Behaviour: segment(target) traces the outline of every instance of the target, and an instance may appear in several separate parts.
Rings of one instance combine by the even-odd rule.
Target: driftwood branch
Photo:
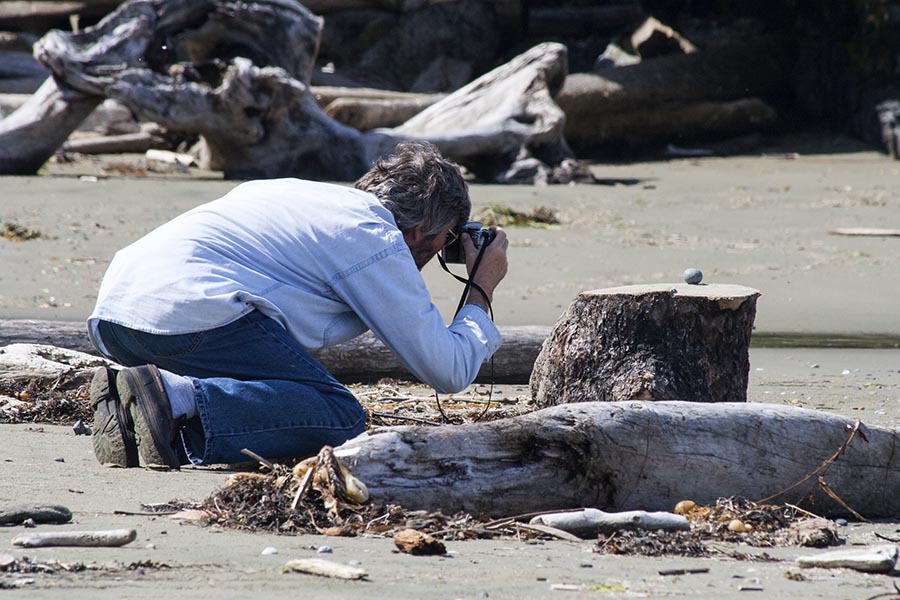
[[[584,539],[595,537],[600,533],[608,534],[624,530],[648,530],[681,531],[690,530],[690,524],[686,517],[667,512],[628,511],[611,513],[591,508],[581,510],[553,513],[549,513],[532,518],[529,524],[547,525],[576,535]]]
[[[342,382],[374,382],[384,378],[412,379],[413,377],[392,352],[371,334],[366,334],[348,342],[315,353],[318,360]],[[478,378],[479,382],[516,383],[526,383],[530,376],[533,364],[551,328],[541,326],[500,327],[504,343],[494,357],[493,366],[488,362],[483,366]],[[0,320],[0,349],[13,344],[38,344],[76,351],[96,356],[96,351],[90,343],[83,323],[76,322],[29,320]],[[27,369],[17,369],[21,377],[27,376]],[[90,364],[83,368],[93,368],[97,364]],[[53,377],[52,373],[41,377]]]
[[[70,546],[93,547],[114,547],[126,545],[136,539],[137,533],[135,529],[118,529],[114,530],[41,532],[24,534],[14,537],[11,543],[16,546],[27,547]]]
[[[739,496],[755,500],[783,491],[812,472],[846,442],[855,422],[834,414],[777,405],[737,403],[704,404],[681,402],[570,403],[495,422],[436,428],[396,427],[360,436],[334,450],[344,463],[367,486],[373,498],[417,509],[482,512],[497,516],[588,507],[609,511],[633,510],[668,511],[685,498],[707,505],[724,496]],[[820,474],[844,503],[869,518],[896,516],[900,511],[900,432],[863,426],[865,437],[859,435]],[[772,502],[790,502],[824,516],[848,515],[848,511],[824,492],[815,480],[774,498]]]

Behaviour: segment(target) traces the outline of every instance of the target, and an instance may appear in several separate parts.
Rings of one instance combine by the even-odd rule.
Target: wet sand
[[[748,395],[750,401],[793,405],[846,414],[871,426],[900,427],[900,348],[900,318],[895,301],[900,291],[900,238],[831,236],[827,230],[839,227],[900,227],[900,164],[870,151],[835,154],[782,154],[596,166],[594,171],[607,185],[539,188],[473,185],[474,210],[495,203],[526,211],[542,205],[553,208],[563,224],[551,229],[511,228],[510,274],[496,293],[494,311],[500,325],[552,325],[579,291],[636,283],[674,282],[689,265],[703,269],[706,282],[743,284],[760,290]],[[224,471],[188,468],[176,474],[99,468],[91,452],[90,440],[60,426],[2,425],[0,505],[37,501],[66,504],[76,513],[70,529],[136,527],[139,540],[119,549],[17,549],[8,542],[22,527],[0,527],[0,552],[42,560],[131,563],[150,559],[173,568],[67,574],[0,575],[0,584],[32,576],[30,596],[74,598],[188,596],[195,598],[241,597],[442,598],[646,597],[747,598],[742,588],[761,588],[760,597],[866,598],[892,590],[893,577],[842,570],[799,570],[793,558],[816,550],[795,548],[765,549],[780,562],[752,562],[718,559],[614,557],[592,553],[595,544],[557,541],[534,544],[515,540],[450,542],[448,557],[428,558],[394,554],[391,540],[249,534],[178,524],[167,518],[115,514],[119,511],[140,512],[140,503],[202,499],[225,482]],[[55,166],[44,177],[0,178],[0,220],[38,230],[48,238],[24,242],[0,241],[0,317],[82,321],[89,314],[101,276],[113,252],[168,219],[233,187],[211,174],[172,177],[79,179],[98,175],[97,163]],[[347,582],[279,572],[289,558],[314,557],[323,544],[334,548],[328,558],[339,562],[358,561],[370,572],[369,582]],[[767,348],[764,340],[821,340],[865,334],[888,349]],[[443,313],[451,314],[461,289],[435,265],[429,265],[424,274]],[[883,544],[874,534],[897,538],[897,523],[850,524],[839,531],[850,543]],[[664,577],[659,570],[709,568],[708,573]],[[525,386],[500,386],[499,395],[527,395]],[[278,547],[278,555],[260,555],[266,546]]]

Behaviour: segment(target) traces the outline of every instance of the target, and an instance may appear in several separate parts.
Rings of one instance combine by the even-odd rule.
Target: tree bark
[[[749,369],[749,348],[758,291],[745,287],[732,285],[655,284],[630,286],[585,292],[577,297],[554,327],[536,360],[530,383],[533,401],[541,407],[573,402],[640,400],[679,400],[701,402],[744,402],[746,398]]]
[[[372,334],[368,333],[343,344],[315,352],[316,358],[342,382],[376,382],[381,379],[388,378],[410,380],[414,377],[391,352]],[[494,356],[493,367],[489,361],[481,369],[477,381],[503,383],[526,383],[531,375],[532,366],[549,331],[549,327],[534,326],[500,327],[504,343]],[[13,344],[34,344],[47,345],[93,355],[97,355],[87,336],[85,324],[78,322],[26,320],[0,320],[0,353],[5,346]]]
[[[846,504],[867,518],[894,517],[900,513],[900,432],[863,426],[839,415],[785,406],[740,403],[704,404],[681,402],[572,403],[494,422],[442,427],[393,427],[356,437],[334,451],[355,476],[365,483],[376,502],[395,503],[410,509],[481,512],[496,516],[585,507],[611,511],[627,510],[670,511],[681,500],[690,499],[701,505],[714,503],[718,497],[736,496],[779,503],[795,503],[823,516],[846,516],[847,511],[824,491],[819,479]]]

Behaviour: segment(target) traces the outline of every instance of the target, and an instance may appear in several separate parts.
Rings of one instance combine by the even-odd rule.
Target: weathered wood
[[[534,404],[543,407],[572,402],[638,400],[680,400],[702,402],[745,402],[749,368],[749,348],[758,291],[747,287],[731,285],[654,284],[629,286],[584,292],[577,297],[553,328],[535,363],[530,383]]]
[[[342,344],[313,353],[317,359],[340,380],[346,382],[374,382],[384,378],[395,378],[409,380],[413,377],[397,358],[379,340],[369,333]],[[494,357],[492,366],[489,362],[482,366],[477,382],[515,383],[526,383],[530,377],[532,366],[551,328],[541,326],[500,327],[503,344]],[[16,344],[36,344],[71,350],[95,356],[97,352],[89,342],[84,324],[79,322],[24,320],[0,320],[0,354],[8,346]],[[12,368],[3,367],[0,361],[0,378]],[[45,350],[35,349],[32,353],[37,357]],[[45,376],[52,377],[60,374],[58,369]],[[28,370],[17,370],[25,378]],[[97,363],[91,363],[83,368],[93,368]]]
[[[800,567],[809,568],[817,567],[824,568],[848,568],[864,572],[889,573],[893,571],[898,559],[898,549],[896,545],[881,545],[873,547],[847,550],[836,550],[809,556],[802,556],[797,558],[797,563]]]
[[[836,414],[786,406],[746,403],[620,402],[567,404],[493,422],[443,427],[391,427],[357,437],[335,449],[335,453],[367,487],[375,501],[401,504],[410,509],[441,510],[448,514],[461,510],[500,516],[588,507],[609,511],[635,510],[670,511],[680,500],[691,499],[699,505],[712,505],[719,497],[736,496],[757,500],[772,496],[769,502],[797,504],[823,516],[846,516],[847,511],[819,487],[818,476],[850,507],[868,518],[893,517],[900,513],[900,431],[863,426]]]
[[[69,135],[97,106],[102,101],[102,97],[84,95],[76,92],[62,92],[53,79],[49,77],[28,101],[12,114],[0,121],[0,173],[20,175],[34,174],[61,145]]]
[[[422,100],[410,99],[362,99],[340,98],[332,102],[325,107],[325,113],[332,118],[345,125],[361,131],[368,131],[379,128],[399,126],[436,102],[431,97]]]
[[[32,548],[37,547],[64,546],[97,547],[116,547],[125,545],[135,540],[137,536],[136,529],[116,529],[114,530],[82,531],[52,531],[28,533],[19,535],[12,539],[11,543],[16,546]]]
[[[566,74],[566,49],[561,44],[544,44],[527,51],[397,128],[363,133],[334,121],[319,108],[308,88],[319,40],[321,19],[289,0],[261,0],[250,4],[231,0],[158,0],[151,2],[128,1],[94,27],[78,33],[50,32],[35,45],[35,55],[64,85],[92,98],[107,97],[119,100],[139,116],[173,131],[200,133],[228,178],[295,176],[317,179],[354,180],[403,139],[432,140],[444,154],[485,178],[504,182],[518,159],[546,162],[543,179],[566,181],[581,173],[562,135],[563,115],[551,99]],[[26,153],[32,170],[47,158],[46,153]],[[175,61],[181,54],[191,56],[191,64]],[[221,57],[215,54],[225,48],[238,48]]]
[[[576,150],[587,150],[594,147],[593,133],[613,114],[633,112],[676,103],[723,101],[749,97],[763,98],[785,92],[789,85],[789,55],[781,38],[761,38],[756,40],[709,48],[690,54],[663,56],[634,65],[605,70],[600,73],[576,73],[568,77],[556,100],[567,116],[565,136]]]
[[[655,57],[670,54],[689,54],[697,51],[697,47],[672,28],[662,23],[654,17],[650,17],[643,22],[632,34],[630,38],[632,48],[645,60]]]
[[[351,100],[387,100],[420,101],[424,104],[426,100],[433,104],[446,96],[446,94],[423,94],[359,87],[350,87],[319,85],[312,85],[311,92],[320,106],[324,108],[335,101],[344,99]]]
[[[150,149],[168,147],[168,143],[160,137],[147,132],[136,132],[127,134],[108,136],[85,137],[67,140],[62,147],[63,151],[87,154],[126,153],[142,153]]]
[[[683,531],[690,530],[690,524],[686,517],[663,511],[654,512],[640,511],[628,511],[611,513],[592,508],[586,508],[579,511],[571,511],[539,515],[531,519],[529,524],[544,524],[574,534],[584,539],[594,538],[600,533],[609,534],[625,530],[646,530]]]
[[[641,149],[673,142],[680,143],[740,135],[746,133],[770,129],[777,121],[777,111],[761,100],[754,97],[732,101],[679,103],[606,115],[602,119],[590,120],[583,123],[578,134],[582,140],[589,139],[591,148],[596,150]]]

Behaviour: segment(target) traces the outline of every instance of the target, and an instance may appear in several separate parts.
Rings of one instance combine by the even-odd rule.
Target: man
[[[455,392],[472,383],[482,363],[500,346],[500,334],[487,315],[494,289],[507,273],[507,237],[500,228],[485,250],[466,303],[448,328],[432,302],[419,270],[452,239],[458,226],[468,220],[471,206],[466,185],[457,168],[428,143],[401,143],[389,159],[379,162],[356,183],[356,188],[292,179],[245,182],[221,198],[188,211],[117,253],[104,277],[95,309],[88,321],[92,341],[102,354],[129,368],[96,370],[90,389],[94,414],[94,450],[101,464],[177,468],[182,464],[234,463],[247,459],[240,451],[245,447],[264,457],[309,456],[325,445],[337,445],[365,430],[365,413],[353,395],[309,355],[310,351],[345,341],[371,329],[419,379],[443,393]],[[468,270],[472,271],[476,251],[468,235],[462,235]]]

